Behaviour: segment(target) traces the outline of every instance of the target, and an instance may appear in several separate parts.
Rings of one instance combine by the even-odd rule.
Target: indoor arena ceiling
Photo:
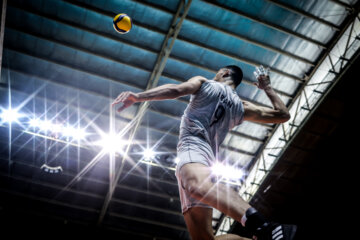
[[[244,73],[243,83],[236,89],[240,98],[262,106],[272,106],[264,93],[253,85],[255,66],[262,65],[271,67],[272,86],[288,107],[296,106],[295,101],[301,94],[305,86],[318,71],[325,71],[321,64],[358,15],[359,3],[355,0],[340,1],[292,0],[216,0],[212,1],[188,0],[12,0],[7,2],[0,91],[2,109],[17,109],[20,115],[18,122],[10,124],[1,119],[0,194],[13,203],[26,201],[29,205],[23,207],[30,215],[53,218],[72,223],[98,226],[123,233],[136,239],[189,239],[180,209],[180,204],[174,171],[180,119],[189,100],[188,96],[174,100],[156,101],[146,104],[136,104],[120,113],[109,105],[121,91],[139,92],[152,87],[169,83],[179,84],[196,75],[212,79],[219,68],[234,64],[240,66]],[[256,165],[279,126],[245,122],[230,132],[221,147],[221,156],[244,172],[244,178]],[[117,34],[112,25],[112,18],[119,13],[126,13],[132,18],[133,27],[128,34]],[[76,131],[86,135],[80,140],[64,133],[57,133],[55,127]],[[218,230],[225,217],[214,211],[213,228]],[[108,135],[106,144],[117,148],[117,153],[109,154],[101,147]],[[344,54],[338,54],[340,68],[332,67],[335,72],[340,72],[350,58],[339,59]],[[348,43],[354,52],[360,46],[351,46],[358,35],[352,35]],[[152,157],[144,157],[143,152],[150,148],[157,154]],[[31,125],[33,119],[41,120],[40,126]],[[351,30],[358,29],[358,21]],[[236,186],[242,182],[231,182]]]

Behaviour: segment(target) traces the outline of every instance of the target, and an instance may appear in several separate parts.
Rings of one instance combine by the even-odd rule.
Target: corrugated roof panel
[[[282,32],[268,27],[260,23],[255,22],[249,19],[220,8],[206,2],[196,1],[192,6],[189,12],[189,16],[193,17],[202,21],[206,22],[210,25],[214,25],[216,26],[237,34],[241,36],[246,36],[254,40],[265,43],[270,44],[270,45],[281,49],[288,40],[292,41],[297,38],[290,36],[287,34]],[[233,2],[236,8],[241,9],[237,4],[245,3],[247,4],[244,8],[247,12],[252,10],[257,11],[258,9],[253,7],[247,2]],[[312,43],[307,43],[313,46],[311,47],[315,49],[318,47]],[[229,2],[225,1],[222,5],[226,5],[229,6]],[[305,53],[298,56],[301,56],[308,59]],[[259,4],[262,4],[258,0]],[[212,13],[211,15],[208,13]]]
[[[256,99],[256,102],[263,104],[272,108],[273,108],[271,102],[265,92],[259,89],[257,89],[255,96],[254,94],[254,99]],[[291,98],[289,98],[283,95],[279,94],[278,95],[285,104],[286,106],[291,100]]]
[[[296,32],[322,42],[329,40],[329,35],[331,36],[335,31],[321,23],[313,21],[313,20],[290,11],[286,9],[262,0],[248,1],[243,1],[229,0],[225,1],[224,0],[220,1],[216,1],[226,6],[230,6],[235,9],[245,12],[250,16],[256,17],[261,16],[260,19],[272,24],[274,24]],[[317,7],[322,7],[319,3]],[[311,4],[308,8],[312,8]],[[326,1],[319,1],[324,3]],[[316,31],[316,29],[320,30],[322,31]]]
[[[10,67],[13,69],[30,74],[56,82],[74,87],[75,86],[82,89],[107,96],[111,93],[119,93],[123,91],[131,91],[138,92],[139,89],[120,83],[111,82],[103,77],[97,76],[57,64],[27,55],[18,53],[11,50],[5,49],[4,52],[4,63],[5,67]]]
[[[132,17],[133,22],[138,22],[149,26],[153,26],[163,31],[167,32],[172,21],[173,15],[156,9],[147,7],[139,2],[136,2],[128,0],[123,0],[119,1],[113,0],[107,1],[105,5],[103,1],[82,0],[78,1],[97,8],[107,12],[109,14],[113,13],[115,17],[115,15],[119,13],[125,13]],[[112,21],[107,23],[112,26]]]
[[[158,111],[165,113],[171,117],[179,119],[182,115],[187,105],[188,104],[177,100],[164,100],[162,101],[152,101],[151,104],[151,108],[152,108]]]
[[[142,122],[147,125],[157,129],[165,131],[165,132],[170,131],[169,134],[173,134],[177,136],[179,132],[180,123],[180,119],[177,119],[165,117],[159,113],[151,111],[147,111],[144,116]]]
[[[257,141],[252,140],[247,138],[237,136],[232,134],[228,134],[224,141],[224,144],[228,146],[242,150],[247,152],[254,153],[255,153],[262,143]]]
[[[234,130],[260,139],[265,139],[268,133],[269,133],[269,129],[259,124],[253,123],[248,121],[244,121],[242,124],[234,128]]]
[[[295,1],[279,0],[277,1],[285,3],[305,11],[338,25],[343,21],[346,16],[346,9],[343,7],[331,1],[315,1],[317,0],[305,1],[297,0]],[[355,0],[351,2],[356,2],[356,0]]]
[[[235,64],[242,66],[246,64],[240,58],[243,58],[250,61],[255,62],[257,61],[263,64],[269,64],[276,54],[277,53],[272,52],[251,44],[229,37],[219,32],[216,32],[206,28],[198,31],[209,31],[208,38],[205,44],[207,46],[215,47],[221,51],[227,51],[239,57],[239,58],[232,57],[206,49],[196,45],[179,40],[176,41],[173,48],[172,55],[176,55],[182,58],[188,59],[206,67],[216,70],[226,65]],[[300,73],[292,72],[295,75]],[[250,66],[254,68],[251,64]]]
[[[200,75],[205,77],[209,79],[212,79],[214,75],[215,74],[208,71],[178,60],[169,58],[166,63],[166,65],[164,69],[164,73],[177,78],[187,80],[194,76]]]
[[[149,72],[113,61],[108,59],[85,52],[63,45],[42,39],[36,38],[30,35],[11,30],[7,30],[8,34],[7,38],[9,38],[7,42],[6,46],[12,48],[17,48],[31,55],[35,55],[43,58],[47,58],[52,61],[67,66],[71,66],[71,69],[78,69],[84,71],[86,71],[91,74],[100,75],[118,81],[126,82],[132,85],[144,89],[146,86],[146,81],[150,76]],[[16,45],[17,41],[21,41],[25,43],[20,46]]]
[[[153,54],[155,59],[156,55],[150,52],[140,52],[141,49],[133,46],[121,44],[113,39],[104,37],[98,34],[60,22],[24,11],[20,9],[9,7],[7,12],[17,17],[11,18],[7,21],[7,27],[11,26],[12,28],[24,30],[29,33],[33,34],[37,34],[47,39],[51,39],[65,44],[70,44],[75,47],[100,54],[109,57],[117,58],[123,61],[132,63],[140,57],[147,57],[146,54]],[[19,18],[25,20],[22,22],[15,20]],[[129,54],[137,50],[136,54]],[[126,58],[121,58],[121,56],[129,56]],[[154,60],[149,62],[153,64]],[[149,65],[148,68],[153,67]]]
[[[243,100],[253,99],[257,91],[257,89],[256,87],[251,85],[245,84],[244,85],[243,83],[239,85],[236,90],[240,97],[241,98],[246,98]]]
[[[53,0],[46,2],[52,8],[64,9],[61,11],[67,11],[69,8],[76,12],[75,16],[87,16],[80,19],[75,19],[72,15],[56,13],[50,14],[41,8],[39,1],[26,1],[16,0],[11,4],[24,9],[31,9],[38,14],[40,14],[52,19],[61,20],[61,24],[67,24],[73,27],[82,29],[97,34],[103,34],[97,37],[100,38],[105,37],[127,41],[138,44],[143,47],[160,51],[164,36],[158,32],[136,25],[134,25],[132,30],[128,34],[122,35],[117,33],[112,26],[112,20],[117,12],[112,13],[110,12],[106,12],[96,5],[98,2],[92,2],[88,8],[83,8],[75,4],[82,4],[78,1],[70,3],[68,2],[53,1]],[[95,26],[88,23],[96,22],[101,26]],[[126,7],[118,7],[121,9],[127,12],[128,8]],[[38,25],[39,29],[41,29],[42,25]],[[148,36],[145,38],[141,36]]]
[[[270,67],[270,73],[271,83],[273,88],[284,92],[289,94],[290,96],[294,94],[297,88],[298,88],[300,84],[301,83],[294,80],[276,73],[272,72],[272,70]],[[240,97],[242,96],[251,99],[259,92],[258,88],[252,85],[248,84],[241,84],[237,89],[238,94],[239,92]],[[255,71],[255,67],[250,67],[243,71],[248,71],[243,75],[247,74],[248,76],[247,80],[254,82],[255,82],[255,77],[253,73]]]
[[[226,149],[224,149],[220,147],[220,156],[224,156],[224,159],[221,160],[226,161],[231,164],[236,164],[241,166],[242,167],[246,166],[252,159],[253,157],[249,155],[233,151]]]

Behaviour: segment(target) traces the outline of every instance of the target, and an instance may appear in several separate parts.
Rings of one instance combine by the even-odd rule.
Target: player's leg
[[[213,240],[214,238],[212,226],[212,208],[196,207],[192,207],[187,210],[184,214],[184,218],[189,232],[192,240]]]
[[[207,166],[197,163],[190,163],[184,165],[179,172],[182,186],[187,193],[192,197],[206,204],[216,208],[225,214],[240,222],[251,232],[259,238],[256,239],[260,240],[264,239],[289,240],[293,239],[296,231],[296,226],[292,225],[283,225],[266,221],[265,218],[240,197],[238,193],[231,188],[223,184],[214,183],[211,179],[211,169]]]
[[[193,197],[199,200],[204,203],[216,208],[222,212],[240,222],[242,217],[245,213],[251,206],[239,196],[239,194],[232,189],[223,184],[217,184],[211,181],[211,172],[210,168],[202,164],[198,163],[190,163],[185,165],[180,169],[180,173],[182,181],[183,186],[188,193]]]
[[[213,233],[212,222],[212,208],[196,207],[192,207],[187,210],[184,214],[184,218],[189,232],[192,240],[246,240],[246,239],[236,235],[232,234],[228,234],[215,237]]]

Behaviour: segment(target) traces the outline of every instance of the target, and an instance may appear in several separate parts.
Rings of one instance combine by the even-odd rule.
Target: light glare
[[[227,179],[238,179],[242,178],[243,174],[243,171],[240,169],[236,168],[232,166],[224,165],[220,163],[215,163],[212,167],[212,171],[216,176],[221,177]]]
[[[41,126],[41,121],[38,119],[31,119],[29,122],[29,126],[32,127],[36,128]]]
[[[9,123],[13,122],[17,122],[18,120],[21,116],[17,111],[16,109],[3,109],[1,114],[1,118],[3,122],[7,122]]]
[[[103,135],[101,140],[95,143],[95,144],[100,146],[104,149],[102,150],[108,153],[121,152],[123,147],[126,143],[126,141],[122,140],[119,136],[112,134],[108,135]]]
[[[72,133],[72,137],[75,139],[79,140],[84,139],[86,135],[86,131],[83,129],[74,129],[76,130]]]
[[[46,131],[51,130],[53,125],[50,121],[46,120],[47,121],[42,121],[40,126],[39,127],[41,130]]]
[[[143,156],[144,160],[150,161],[148,160],[150,160],[155,156],[155,152],[151,149],[145,149],[143,153]]]

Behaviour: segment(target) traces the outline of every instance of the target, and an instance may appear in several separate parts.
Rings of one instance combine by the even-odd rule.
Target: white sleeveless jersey
[[[226,135],[234,126],[238,125],[243,121],[244,115],[244,108],[241,100],[236,92],[231,87],[213,80],[206,80],[195,94],[191,95],[190,101],[181,119],[178,148],[177,146],[178,153],[195,149],[199,152],[201,149],[203,157],[204,156],[212,162],[217,155],[218,150]]]

